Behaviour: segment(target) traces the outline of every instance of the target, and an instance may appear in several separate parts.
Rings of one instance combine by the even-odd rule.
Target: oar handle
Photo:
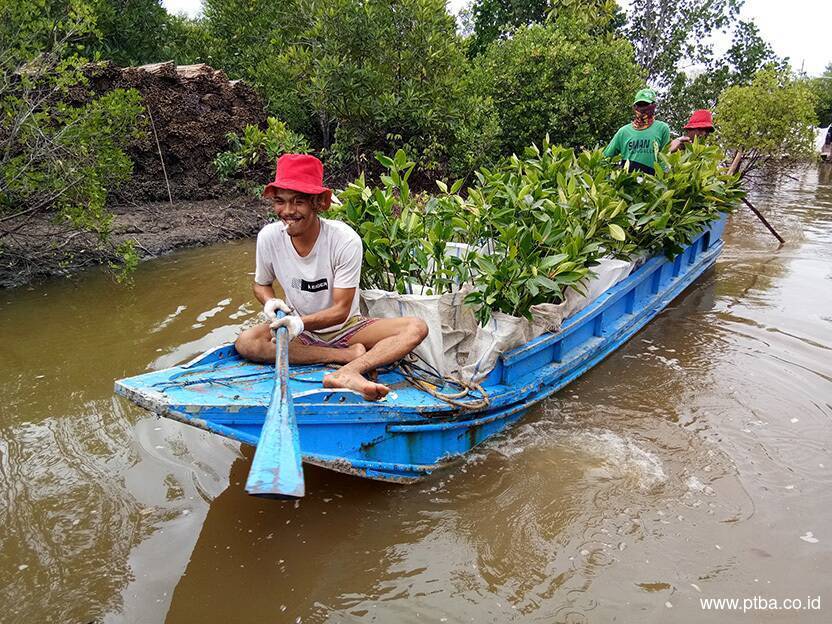
[[[277,338],[279,334],[284,334],[288,335],[288,330],[284,325],[275,329],[271,329],[271,333],[275,341],[276,346],[277,344]],[[275,321],[285,317],[287,315],[282,311],[278,309],[275,313]],[[275,363],[277,368],[277,353],[276,355]]]

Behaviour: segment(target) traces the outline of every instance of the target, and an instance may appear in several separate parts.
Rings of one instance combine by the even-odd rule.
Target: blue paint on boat
[[[716,262],[724,244],[721,239],[727,217],[723,215],[672,261],[662,256],[654,256],[580,312],[565,320],[560,331],[543,335],[503,355],[481,385],[491,400],[487,408],[469,411],[452,406],[409,384],[403,375],[395,370],[380,373],[378,381],[391,387],[396,396],[383,402],[368,402],[352,391],[324,389],[321,382],[328,369],[320,366],[290,366],[289,388],[293,397],[304,462],[368,478],[406,483],[423,478],[519,420],[528,408],[563,388],[627,341]],[[150,411],[254,446],[258,441],[275,382],[273,366],[244,361],[229,344],[205,353],[187,364],[116,381],[115,390]],[[474,391],[471,400],[482,398]]]
[[[289,335],[286,326],[271,331],[276,345],[273,390],[245,487],[248,493],[255,496],[275,498],[299,498],[305,495],[305,486],[302,467],[302,454],[293,402],[289,389]],[[278,309],[276,319],[284,318],[285,314]]]

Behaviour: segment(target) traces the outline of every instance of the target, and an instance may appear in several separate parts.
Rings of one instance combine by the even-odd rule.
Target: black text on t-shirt
[[[292,286],[299,290],[307,292],[316,292],[329,289],[328,278],[323,278],[313,281],[309,281],[296,278],[292,280]]]

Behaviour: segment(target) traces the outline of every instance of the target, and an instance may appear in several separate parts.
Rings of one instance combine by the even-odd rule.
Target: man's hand
[[[687,136],[681,136],[670,142],[669,152],[672,153],[679,150],[684,148],[685,144],[691,143],[691,139]]]
[[[292,308],[281,299],[277,298],[269,298],[264,305],[263,312],[269,321],[274,321],[276,317],[276,310],[280,310],[287,314],[291,314]]]
[[[281,327],[285,327],[288,331],[289,339],[292,340],[304,331],[304,323],[300,316],[288,315],[279,319],[273,320],[270,324],[270,329],[275,330]],[[272,336],[273,343],[275,340],[274,336]]]

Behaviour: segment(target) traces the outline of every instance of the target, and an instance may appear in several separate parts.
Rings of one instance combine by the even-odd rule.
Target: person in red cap
[[[276,357],[271,329],[286,327],[290,337],[289,360],[295,364],[342,364],[341,368],[325,376],[323,382],[324,387],[353,389],[369,400],[377,400],[388,394],[389,388],[369,380],[364,375],[378,367],[398,361],[424,340],[428,331],[426,323],[418,318],[375,319],[361,316],[359,310],[359,285],[363,253],[362,242],[358,234],[342,221],[324,219],[319,215],[331,205],[331,189],[323,187],[323,165],[315,156],[301,154],[285,154],[278,159],[275,180],[264,188],[263,196],[271,199],[274,212],[281,221],[266,225],[257,236],[256,267],[253,291],[269,321],[242,332],[235,344],[238,353],[249,360],[272,363]],[[284,299],[277,298],[273,286],[277,280],[284,294]],[[277,309],[287,314],[280,319],[275,318]]]
[[[697,138],[703,138],[715,131],[711,110],[699,109],[693,112],[688,122],[683,129],[686,134],[673,140],[670,146],[670,152],[674,152],[684,147],[685,144],[692,142]]]

